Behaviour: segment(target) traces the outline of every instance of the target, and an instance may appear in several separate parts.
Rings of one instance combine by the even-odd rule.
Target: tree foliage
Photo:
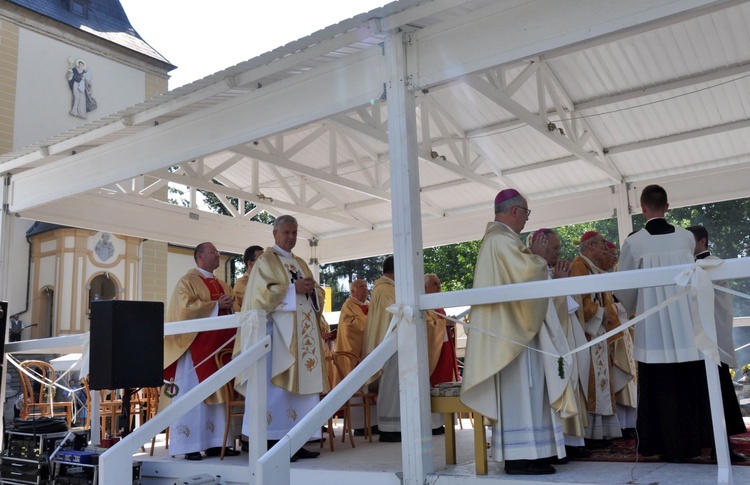
[[[434,273],[440,278],[443,291],[453,291],[473,288],[474,271],[481,240],[472,241],[424,249],[424,274]]]
[[[321,265],[320,270],[320,275],[321,283],[332,288],[332,309],[337,312],[349,296],[349,284],[357,279],[364,279],[371,289],[372,283],[382,275],[382,263],[386,256],[379,256],[354,260]]]

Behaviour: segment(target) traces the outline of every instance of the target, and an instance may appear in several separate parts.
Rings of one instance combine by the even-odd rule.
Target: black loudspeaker
[[[119,389],[145,387],[160,387],[163,383],[164,327],[164,304],[160,302],[130,301],[109,300],[91,302],[90,355],[90,372],[89,385],[91,389]]]
[[[5,337],[6,333],[6,329],[8,318],[8,303],[3,300],[0,304],[0,337],[0,351],[3,355],[4,353]],[[5,370],[2,365],[2,361],[0,361],[0,385],[4,389],[6,384],[5,379]]]

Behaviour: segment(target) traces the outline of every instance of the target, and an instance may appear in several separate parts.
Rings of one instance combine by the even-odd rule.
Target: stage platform
[[[481,477],[475,474],[473,455],[473,432],[467,420],[464,429],[457,429],[457,465],[446,466],[444,455],[444,436],[437,436],[424,446],[432,446],[436,474],[427,481],[435,485],[483,484],[506,483],[599,485],[634,484],[685,485],[704,485],[715,484],[717,480],[717,467],[713,465],[654,463],[571,462],[565,465],[557,465],[557,474],[544,476],[509,476],[504,474],[501,463],[489,460],[489,474]],[[400,485],[401,452],[399,443],[378,443],[376,435],[371,444],[362,437],[355,437],[356,449],[340,441],[340,433],[336,434],[335,451],[331,452],[327,442],[322,449],[316,444],[306,446],[311,450],[321,451],[321,456],[316,459],[299,461],[291,464],[291,479],[293,484],[317,485],[347,484],[366,485]],[[135,454],[133,459],[143,461],[143,485],[172,484],[179,478],[186,478],[194,474],[220,475],[224,484],[231,485],[248,483],[248,455],[244,453],[237,457],[228,457],[221,461],[217,458],[206,458],[198,462],[190,462],[181,457],[170,457],[168,451],[164,449],[164,435],[159,435],[153,458],[146,453]],[[733,466],[732,471],[735,484],[750,483],[750,466]]]

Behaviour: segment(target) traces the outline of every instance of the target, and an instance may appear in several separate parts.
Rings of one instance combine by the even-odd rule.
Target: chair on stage
[[[21,411],[21,419],[48,417],[65,417],[68,427],[71,427],[73,403],[69,401],[53,401],[56,392],[55,381],[55,371],[49,363],[37,360],[20,361],[20,369],[17,369],[23,392],[23,407]]]
[[[348,399],[333,415],[329,417],[327,425],[327,431],[329,442],[330,450],[334,452],[334,446],[335,434],[333,425],[335,419],[341,418],[343,423],[342,438],[342,443],[346,441],[347,430],[349,436],[351,447],[355,447],[352,430],[349,424],[351,420],[350,404]],[[333,372],[330,370],[335,366],[334,353],[326,354],[326,359],[328,366],[328,378],[329,386],[333,391],[334,385]],[[320,442],[320,447],[323,447],[324,440],[322,436]],[[327,394],[323,393],[321,399]]]
[[[143,420],[144,423],[157,415],[159,408],[160,395],[162,391],[162,387],[149,387],[142,390],[144,401],[145,399],[145,414]],[[153,456],[156,439],[155,435],[151,441],[150,456]],[[166,434],[165,449],[168,449],[169,443],[169,426],[166,429]]]
[[[473,414],[474,424],[474,446],[476,475],[486,475],[488,472],[486,431],[484,423],[484,416],[476,412],[460,401],[460,383],[447,383],[431,389],[431,412],[444,414],[445,436],[445,459],[447,465],[456,464],[455,423],[456,414],[460,417],[463,413]]]
[[[122,401],[117,395],[115,390],[100,390],[100,402],[99,406],[100,410],[100,438],[104,438],[117,436],[118,432],[117,426],[118,424],[118,418],[122,413]],[[88,377],[82,380],[87,394],[87,421],[86,428],[90,430],[92,410],[91,391],[89,387]]]
[[[364,423],[364,430],[365,436],[371,444],[372,441],[371,412],[371,405],[375,403],[377,398],[377,393],[371,392],[366,392],[363,387],[353,394],[347,404],[349,408],[349,414],[351,408],[363,407]],[[333,354],[333,361],[342,379],[353,369],[360,363],[360,357],[352,352],[344,351],[335,351]],[[351,420],[345,420],[344,425],[344,433],[348,432],[352,433],[351,424]],[[357,399],[362,400],[357,403]]]
[[[220,460],[224,459],[226,448],[226,443],[233,418],[241,418],[244,416],[245,404],[244,398],[234,388],[234,378],[222,386],[221,390],[222,394],[222,398],[225,405],[226,418]],[[231,362],[232,353],[232,349],[223,349],[214,356],[218,369]],[[232,449],[236,449],[236,440],[233,436],[232,443]]]

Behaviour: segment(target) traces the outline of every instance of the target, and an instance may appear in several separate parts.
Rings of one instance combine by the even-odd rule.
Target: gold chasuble
[[[429,365],[429,375],[432,375],[436,368],[440,357],[446,335],[446,320],[438,313],[433,310],[429,310],[425,312],[425,317],[427,332],[428,361]]]
[[[312,273],[306,263],[299,257],[282,255],[275,247],[268,248],[256,262],[248,280],[242,311],[264,310],[273,323],[271,376],[273,384],[294,394],[316,394],[330,390],[321,334],[324,329],[325,321],[322,315],[324,292],[316,283],[316,293],[311,295],[295,294],[296,303],[294,308],[290,307],[285,299],[291,283],[302,277],[311,277]]]
[[[383,276],[374,282],[369,308],[368,319],[364,337],[363,359],[369,355],[383,340],[387,329],[390,324],[393,315],[387,311],[387,308],[395,303],[395,284],[393,279]]]
[[[233,306],[233,310],[236,314],[241,311],[248,280],[250,276],[246,273],[238,279],[232,289],[232,293],[234,300]]]
[[[216,306],[216,300],[212,300],[212,294],[199,271],[193,267],[178,282],[171,297],[167,314],[167,321],[171,322],[205,318],[211,317]],[[191,347],[199,334],[197,332],[164,336],[164,370],[174,363]],[[234,331],[232,328],[221,331],[203,332],[218,336],[216,346],[209,343],[204,352],[210,353],[216,350],[229,338]],[[222,392],[219,390],[207,399],[205,403],[212,404],[223,402]],[[231,287],[223,281],[216,279],[214,283],[220,285],[224,294],[231,294]],[[163,394],[160,409],[167,406],[171,400]],[[209,362],[203,363],[216,367],[212,357]],[[193,363],[196,365],[203,359],[199,359]]]
[[[352,297],[348,297],[341,309],[338,325],[338,331],[335,343],[335,352],[350,352],[357,356],[361,361],[364,338],[364,334],[367,324],[368,314],[369,308],[367,304],[363,303]],[[354,369],[355,362],[349,359],[341,359],[339,365],[343,375],[339,375],[338,369],[334,369],[334,385],[338,384],[347,375]]]
[[[543,280],[547,280],[547,264],[543,258],[532,253],[511,228],[499,222],[490,222],[487,227],[477,259],[474,282],[476,288]],[[461,395],[461,401],[473,409],[494,420],[498,419],[499,412],[495,399],[497,392],[495,376],[518,356],[524,350],[523,346],[470,329],[468,335]],[[472,306],[470,316],[471,324],[525,345],[529,343],[539,332],[547,311],[549,298]]]

